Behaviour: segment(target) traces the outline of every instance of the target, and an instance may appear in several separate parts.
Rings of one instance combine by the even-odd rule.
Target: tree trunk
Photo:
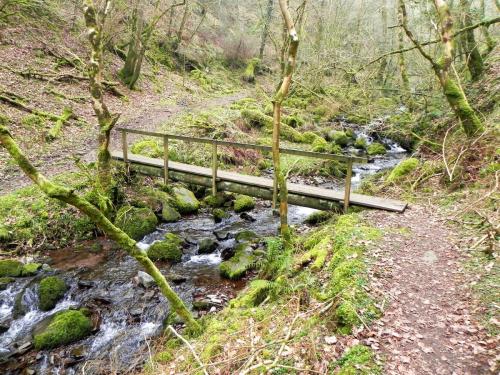
[[[388,25],[387,18],[387,2],[388,1],[384,0],[381,7],[382,29],[382,34],[383,44],[386,45],[387,43],[387,29]],[[384,57],[381,61],[377,75],[377,82],[379,86],[383,86],[385,82],[385,74],[388,64],[387,57]]]
[[[259,59],[262,61],[267,38],[271,21],[273,9],[273,6],[274,0],[268,0],[266,11],[266,15],[264,21],[264,27],[262,33],[260,46],[259,51]]]
[[[481,28],[483,35],[484,35],[487,47],[487,50],[485,54],[486,55],[488,54],[495,48],[496,44],[495,40],[490,35],[488,26],[482,26]],[[485,2],[486,1],[482,0],[480,2],[480,19],[483,20],[485,19]]]
[[[170,286],[160,271],[149,258],[144,250],[137,246],[137,243],[124,232],[112,224],[106,216],[97,208],[85,199],[75,194],[74,191],[63,186],[53,183],[40,173],[28,160],[15,142],[4,123],[0,125],[0,145],[4,147],[14,160],[24,172],[48,197],[53,198],[73,206],[87,216],[110,238],[118,244],[130,255],[136,259],[153,278],[159,287],[162,293],[168,300],[173,310],[184,320],[188,327],[194,330],[199,330],[199,326],[188,309],[180,298]]]
[[[466,55],[466,63],[469,71],[471,75],[471,79],[474,81],[478,80],[482,75],[484,71],[484,63],[477,44],[475,38],[473,29],[472,29],[465,32],[463,36],[464,48],[463,48]],[[463,13],[464,27],[470,27],[473,23],[472,24],[471,8],[471,4],[470,0],[460,0],[460,4],[461,12]]]
[[[414,108],[414,103],[412,98],[409,78],[406,65],[405,56],[403,53],[400,53],[398,57],[399,66],[400,72],[403,91],[403,101],[408,107],[411,112]],[[399,46],[397,47],[401,50],[404,49],[404,31],[400,28],[398,32],[398,40]],[[398,21],[401,25],[403,22],[403,16],[401,10],[401,6],[398,6],[398,11],[397,13],[398,17]]]
[[[127,54],[124,66],[120,71],[119,75],[123,82],[125,84],[131,89],[133,89],[139,77],[143,56],[145,49],[142,40],[142,35],[144,31],[144,18],[142,9],[139,6],[139,2],[137,2],[132,17],[132,31]]]
[[[272,149],[275,179],[275,187],[279,190],[280,212],[280,232],[285,244],[289,244],[291,240],[291,235],[288,223],[288,208],[286,179],[281,167],[279,145],[281,117],[281,109],[282,103],[288,94],[296,64],[296,60],[299,42],[299,38],[295,29],[294,23],[288,8],[287,0],[279,0],[280,7],[289,37],[288,59],[282,81],[273,99],[273,138]],[[276,197],[276,190],[274,194]]]
[[[110,134],[119,117],[119,114],[111,114],[108,109],[104,101],[102,78],[103,52],[103,46],[102,37],[103,27],[108,11],[111,7],[109,0],[106,0],[105,4],[104,11],[97,13],[94,5],[93,0],[85,0],[84,13],[88,36],[91,47],[91,54],[89,64],[89,86],[92,99],[93,108],[98,120],[99,127],[98,144],[98,153],[97,164],[99,188],[109,198],[113,184],[111,166],[111,156],[109,150]],[[106,210],[108,208],[102,207]]]
[[[182,38],[185,27],[189,13],[189,5],[187,0],[186,0],[185,7],[181,23],[177,32],[177,44],[181,43]]]

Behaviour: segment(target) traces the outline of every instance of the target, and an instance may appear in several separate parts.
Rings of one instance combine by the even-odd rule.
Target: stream
[[[107,240],[101,238],[75,247],[52,251],[47,258],[35,260],[47,264],[37,276],[18,278],[0,293],[0,374],[77,374],[81,373],[92,374],[127,373],[139,368],[149,356],[149,345],[152,338],[161,334],[165,319],[169,313],[168,303],[155,286],[149,285],[141,279],[141,269],[136,261]],[[242,230],[251,230],[263,237],[277,235],[278,218],[271,213],[270,202],[259,201],[255,209],[242,217],[232,211],[230,217],[216,224],[208,211],[202,210],[196,215],[185,217],[179,222],[159,225],[156,231],[144,237],[139,244],[145,248],[169,232],[179,234],[185,241],[182,262],[176,264],[158,263],[159,268],[190,308],[194,301],[205,301],[206,310],[194,310],[197,315],[212,313],[220,309],[244,287],[252,274],[239,281],[232,281],[220,278],[219,267],[224,250],[235,246],[234,235]],[[53,315],[59,311],[86,306],[92,311],[93,334],[81,341],[49,351],[35,351],[32,344],[33,335],[45,327]],[[371,163],[354,166],[353,189],[357,187],[365,177],[395,165],[406,156],[406,151],[390,140],[378,140],[385,143],[389,149],[385,156],[375,157]],[[45,312],[38,308],[37,286],[40,279],[49,275],[57,275],[63,278],[69,287],[64,297],[52,310]],[[289,206],[289,223],[301,227],[305,218],[316,210],[295,206]],[[219,241],[217,250],[210,254],[198,255],[198,240],[209,238]],[[339,182],[323,178],[307,182],[326,187],[339,187]],[[366,137],[369,144],[373,139],[359,131],[358,135]]]

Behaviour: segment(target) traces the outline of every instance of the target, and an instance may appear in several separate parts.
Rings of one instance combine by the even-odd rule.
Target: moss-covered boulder
[[[23,264],[19,261],[12,259],[8,259],[4,260],[0,260],[0,277],[17,277],[21,276]]]
[[[385,146],[380,143],[376,142],[374,142],[367,147],[367,151],[368,155],[372,156],[379,155],[385,155],[387,152]]]
[[[178,211],[182,214],[188,214],[197,212],[200,206],[200,202],[198,200],[195,196],[193,192],[183,187],[178,186],[173,188],[172,192],[174,197],[176,207]]]
[[[303,133],[303,137],[304,143],[311,144],[318,138],[322,138],[313,132],[309,131]]]
[[[287,116],[284,117],[283,120],[284,123],[294,128],[300,127],[301,126],[305,124],[305,121],[299,114],[295,113],[295,114]]]
[[[255,201],[252,197],[244,195],[239,195],[234,202],[234,211],[238,213],[252,210],[255,206]]]
[[[248,270],[254,267],[256,259],[253,254],[253,250],[251,246],[247,243],[241,243],[236,246],[234,256],[220,264],[220,272],[221,276],[232,280],[239,279],[244,276],[247,271]]]
[[[148,257],[153,260],[158,261],[168,261],[179,262],[182,257],[182,239],[178,236],[172,233],[167,233],[165,236],[165,240],[161,241],[154,242],[147,251]]]
[[[39,306],[42,311],[48,311],[54,308],[58,302],[58,301],[62,299],[67,290],[67,286],[65,282],[60,278],[56,276],[49,276],[41,280],[38,288]]]
[[[23,266],[21,274],[23,276],[32,276],[38,273],[42,266],[42,264],[38,263],[28,263],[24,265]]]
[[[174,222],[178,221],[181,217],[180,213],[174,208],[169,205],[170,204],[163,203],[161,216],[162,220],[169,223],[170,222]]]
[[[394,182],[411,173],[418,168],[419,164],[419,160],[415,158],[409,158],[400,162],[391,172],[387,178],[387,182]]]
[[[259,236],[253,231],[249,230],[242,230],[235,235],[235,240],[238,242],[254,242],[259,240]]]
[[[224,205],[229,199],[229,195],[223,192],[218,192],[215,196],[211,194],[207,196],[203,199],[203,203],[208,206],[215,208],[219,208],[224,206]]]
[[[256,109],[243,109],[240,114],[247,124],[253,127],[264,128],[272,129],[273,125],[273,118]]]
[[[308,217],[303,221],[307,224],[312,225],[316,225],[320,223],[324,222],[330,219],[333,215],[333,213],[328,211],[316,211],[307,216]]]
[[[5,290],[8,286],[11,283],[15,281],[16,280],[12,277],[0,277],[0,290]]]
[[[332,131],[328,133],[328,137],[334,142],[341,147],[345,147],[349,145],[352,141],[352,138],[347,135],[346,132],[342,131]]]
[[[354,143],[354,147],[357,149],[366,150],[368,145],[366,138],[362,137],[358,137]]]
[[[218,223],[222,222],[222,220],[223,220],[230,217],[229,213],[228,213],[224,210],[220,208],[215,208],[212,210],[212,214],[215,222]]]
[[[243,75],[243,79],[248,82],[252,84],[255,80],[255,75],[260,63],[260,59],[256,58],[251,58],[248,62],[245,70]]]
[[[0,243],[3,242],[7,242],[11,240],[12,238],[12,236],[10,232],[6,226],[0,225]]]
[[[37,350],[50,349],[75,342],[84,338],[91,334],[92,326],[90,318],[85,315],[85,311],[79,310],[66,310],[55,315],[45,330],[34,336],[34,345]]]
[[[214,252],[217,248],[219,244],[217,241],[211,238],[206,238],[201,240],[200,240],[198,244],[198,253],[201,254],[209,254]]]
[[[139,240],[156,229],[158,222],[157,218],[153,211],[149,208],[140,208],[129,206],[123,206],[117,212],[115,220],[115,225],[121,229],[135,240]]]

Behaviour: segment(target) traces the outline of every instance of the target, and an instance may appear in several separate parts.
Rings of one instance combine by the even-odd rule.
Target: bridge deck
[[[408,204],[396,200],[351,193],[350,198],[350,204],[357,206],[380,209],[390,211],[403,212]],[[344,198],[344,192],[312,186],[289,183],[287,185],[289,193],[336,202],[343,202]],[[272,190],[273,186],[272,179],[241,174],[222,170],[218,170],[217,175],[218,180],[237,183]],[[168,166],[169,170],[187,174],[197,175],[212,178],[212,170],[208,168],[181,163],[177,162],[169,161]],[[128,154],[128,161],[133,164],[141,165],[159,168],[163,168],[163,160],[141,156],[140,155]],[[123,153],[120,151],[111,151],[113,159],[123,161]]]

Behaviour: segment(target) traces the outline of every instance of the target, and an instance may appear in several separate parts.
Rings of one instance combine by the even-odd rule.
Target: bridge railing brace
[[[247,149],[252,149],[267,152],[272,152],[272,147],[270,146],[225,141],[206,138],[191,137],[133,129],[121,128],[116,128],[116,130],[121,132],[123,157],[124,162],[128,163],[128,152],[127,133],[143,135],[154,137],[163,138],[164,184],[168,183],[168,162],[169,140],[177,140],[212,145],[212,160],[211,164],[212,174],[212,193],[214,196],[217,192],[217,182],[218,160],[217,153],[218,149],[218,145],[223,146]],[[353,163],[366,163],[368,158],[330,154],[307,151],[294,149],[280,148],[280,153],[314,158],[326,160],[335,160],[347,163],[347,170],[345,182],[344,201],[344,211],[348,212],[351,190],[352,169]],[[276,189],[276,177],[273,180],[273,189]],[[272,202],[274,207],[276,202]]]

